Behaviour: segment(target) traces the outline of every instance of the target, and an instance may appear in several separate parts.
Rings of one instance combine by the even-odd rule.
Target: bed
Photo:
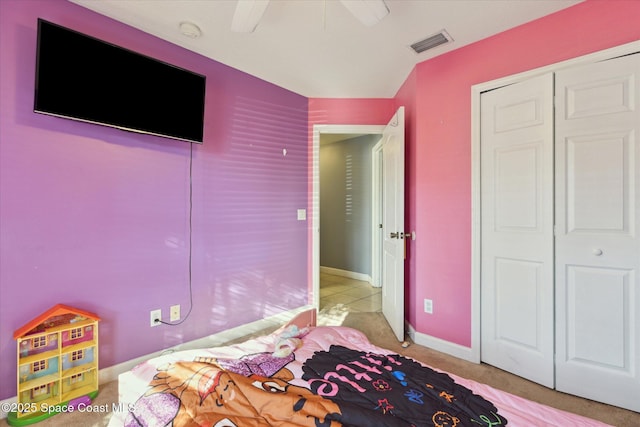
[[[354,329],[340,326],[315,326],[315,311],[311,310],[299,315],[274,333],[229,346],[176,352],[147,360],[119,377],[119,410],[113,414],[109,426],[206,426],[223,427],[284,426],[464,426],[607,426],[600,422],[542,405],[493,388],[489,386],[429,367],[419,362],[371,344],[364,334]]]

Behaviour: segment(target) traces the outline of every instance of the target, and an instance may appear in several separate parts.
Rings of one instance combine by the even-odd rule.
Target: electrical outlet
[[[162,323],[159,322],[162,320],[161,309],[156,309],[158,310],[152,310],[150,313],[150,326],[153,327],[158,326]]]
[[[429,314],[432,314],[433,312],[433,301],[430,299],[425,299],[424,302],[424,311]]]
[[[172,322],[179,321],[180,319],[180,305],[178,304],[179,305],[174,305],[170,307],[170,321]]]

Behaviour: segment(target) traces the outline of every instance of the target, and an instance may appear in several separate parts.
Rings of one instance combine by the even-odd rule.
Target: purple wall
[[[296,210],[307,206],[307,99],[62,0],[1,0],[0,9],[0,265],[0,400],[16,395],[16,346],[12,332],[56,303],[65,303],[100,315],[100,363],[103,368],[170,346],[307,304],[307,272],[308,222],[296,220]],[[36,19],[40,17],[207,76],[205,141],[202,146],[32,113],[36,39]],[[189,311],[188,254],[189,224],[189,158],[193,148],[193,312],[181,326],[149,327],[149,311],[160,308],[167,320],[170,305],[181,304],[183,317]]]

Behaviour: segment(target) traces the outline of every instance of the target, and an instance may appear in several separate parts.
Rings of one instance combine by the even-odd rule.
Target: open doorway
[[[372,134],[320,134],[320,235],[320,310],[325,311],[337,306],[339,310],[358,312],[381,312],[381,302],[380,281],[373,283],[372,266],[376,254],[372,247],[375,212],[373,203],[374,179],[373,149],[380,139],[380,135]],[[381,257],[378,252],[376,261]]]
[[[315,125],[313,133],[313,179],[312,226],[313,232],[312,269],[314,304],[320,311],[328,304],[350,304],[360,311],[375,310],[376,298],[379,306],[379,288],[372,287],[374,281],[380,284],[380,278],[374,278],[375,274],[379,274],[380,244],[374,245],[375,237],[374,225],[380,215],[373,206],[380,210],[380,185],[374,185],[376,174],[380,177],[380,171],[376,169],[372,149],[380,139],[385,126],[341,125]],[[341,242],[336,250],[326,250],[332,235],[340,237]],[[361,156],[363,150],[368,150],[368,156]],[[367,176],[367,182],[363,183],[363,174]],[[321,175],[323,168],[329,176]],[[326,158],[322,166],[320,158]],[[368,164],[362,164],[363,158]],[[362,238],[364,232],[367,238]]]
[[[374,260],[381,259],[382,281],[381,297],[382,303],[382,313],[389,323],[399,341],[404,341],[404,276],[406,248],[406,237],[415,235],[404,231],[404,190],[405,131],[404,107],[400,105],[386,126],[366,125],[357,126],[339,125],[314,125],[313,132],[312,169],[313,173],[312,184],[312,264],[311,268],[313,297],[314,306],[319,307],[320,291],[320,169],[320,135],[325,133],[360,134],[373,134],[380,135],[382,158],[381,162],[384,179],[380,179],[381,211],[383,216],[381,238],[382,254],[371,258]]]

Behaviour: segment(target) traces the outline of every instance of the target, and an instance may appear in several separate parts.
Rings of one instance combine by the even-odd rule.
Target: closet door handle
[[[400,238],[400,233],[396,232],[391,232],[390,234],[390,238],[395,239],[393,238],[397,239]]]
[[[601,256],[603,254],[603,250],[599,248],[594,248],[592,251],[592,253],[596,256]]]

